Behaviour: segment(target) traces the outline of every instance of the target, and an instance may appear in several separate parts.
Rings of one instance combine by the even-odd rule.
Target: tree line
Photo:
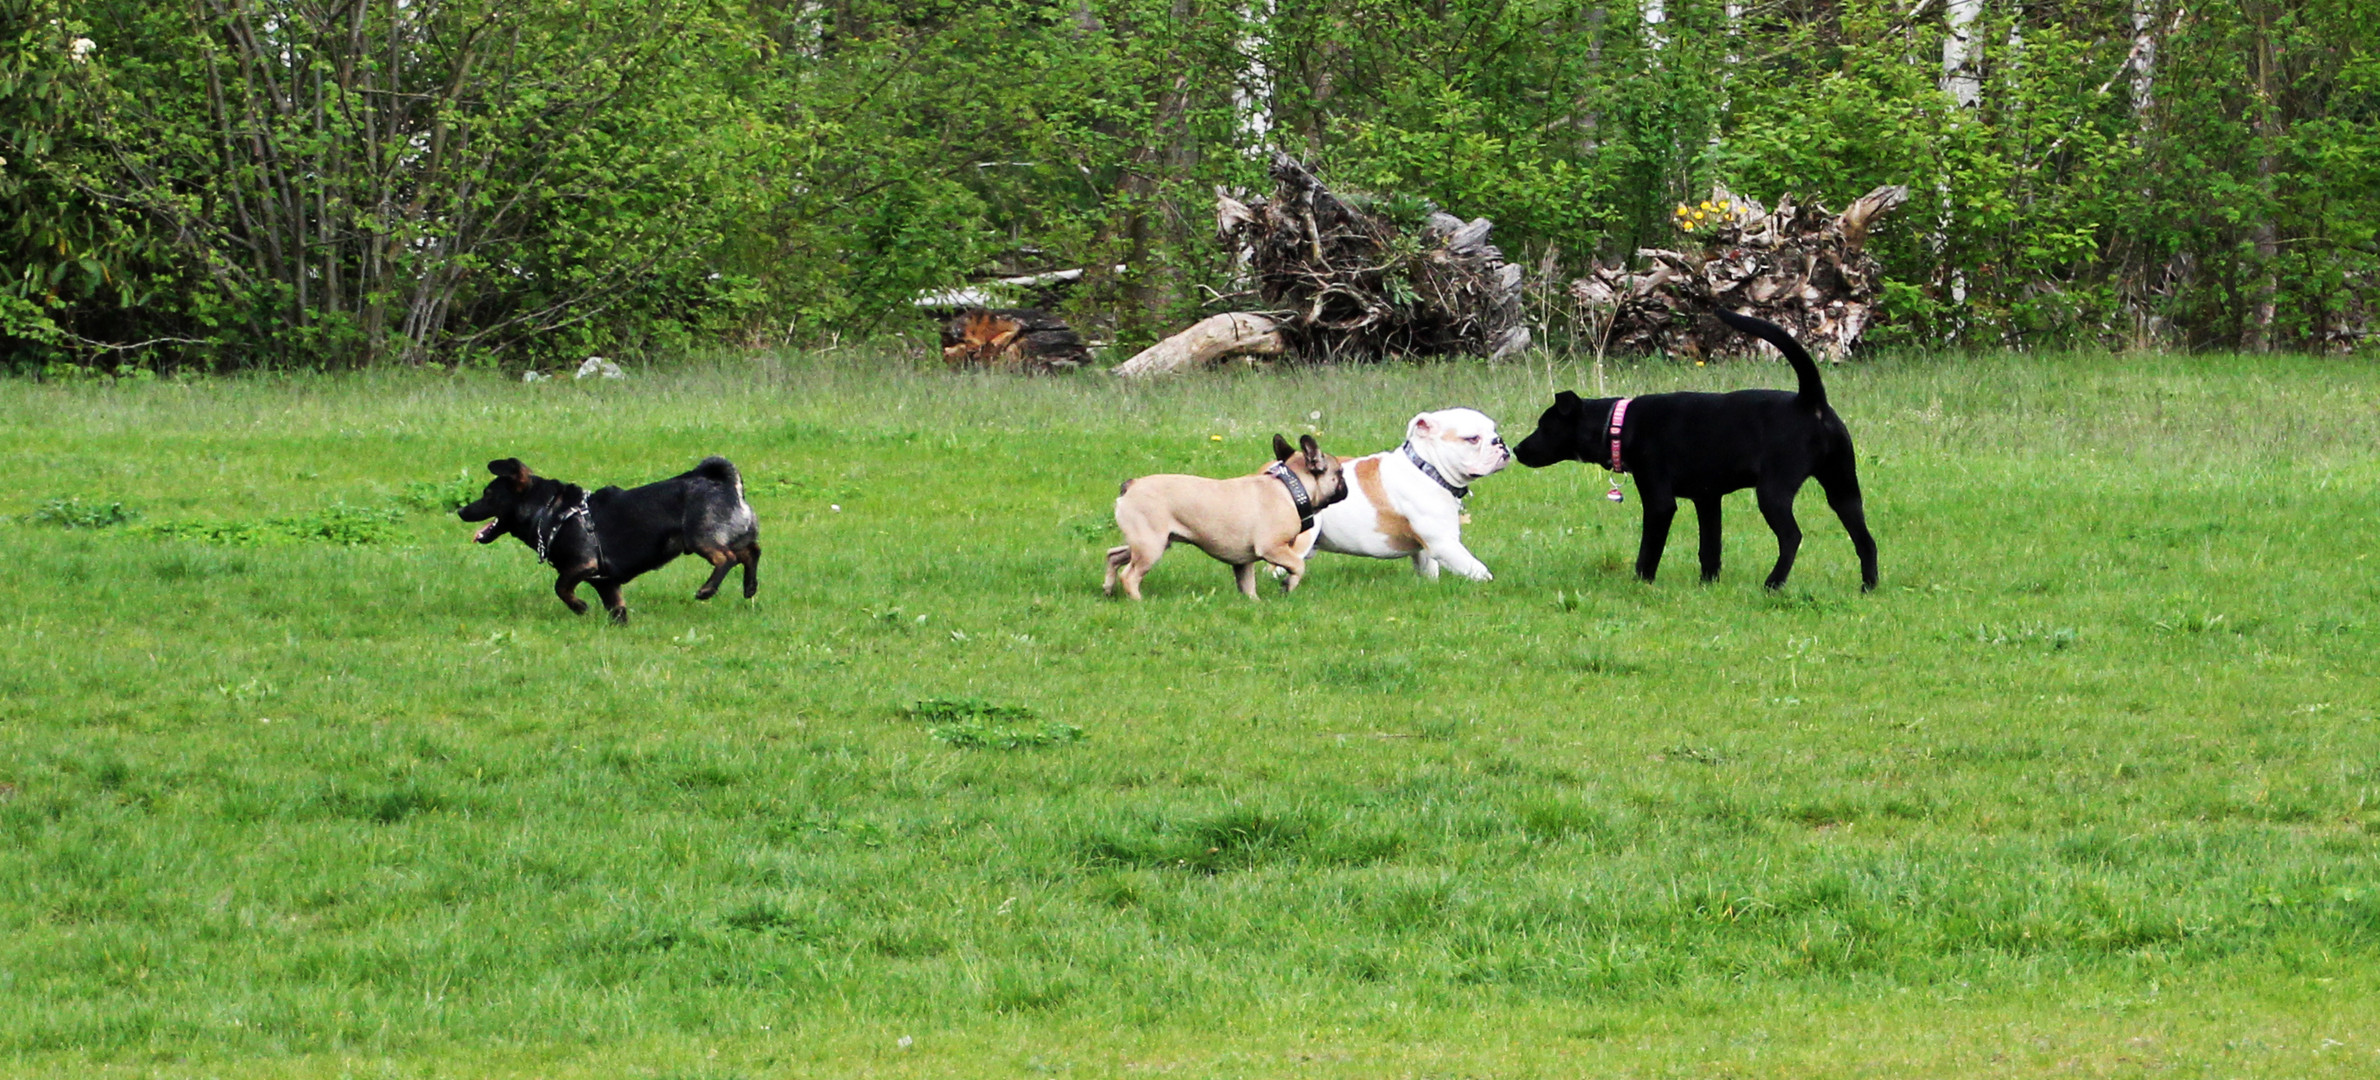
[[[922,0],[0,0],[9,38],[0,44],[0,363],[167,366],[531,363],[609,352],[850,339],[919,328],[918,292],[999,274],[1085,268],[1067,312],[1121,345],[1147,341],[1233,300],[1233,255],[1212,237],[1216,191],[1261,191],[1271,150],[1311,162],[1338,187],[1495,220],[1497,236],[1548,296],[1591,264],[1678,242],[1672,211],[1721,183],[1753,197],[1841,204],[1881,183],[1909,184],[1911,200],[1875,241],[1888,277],[1876,342],[2345,351],[2370,332],[2380,209],[2380,82],[2373,0],[1605,0]]]

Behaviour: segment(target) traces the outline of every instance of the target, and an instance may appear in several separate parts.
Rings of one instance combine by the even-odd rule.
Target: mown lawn
[[[719,362],[594,385],[419,374],[70,387],[0,380],[0,1003],[0,1073],[189,1076],[2370,1076],[2380,1071],[2379,368],[2365,361],[2094,356],[1894,360],[1829,370],[1830,394],[1858,437],[1884,584],[1861,596],[1849,546],[1813,489],[1800,504],[1808,543],[1787,591],[1758,588],[1774,547],[1745,493],[1731,498],[1726,576],[1697,586],[1689,509],[1656,586],[1630,577],[1637,507],[1606,504],[1599,470],[1514,470],[1479,485],[1467,538],[1498,579],[1419,583],[1402,564],[1324,556],[1296,596],[1243,602],[1221,564],[1177,548],[1134,606],[1097,595],[1116,481],[1146,471],[1251,471],[1274,433],[1316,429],[1337,452],[1391,447],[1415,410],[1472,403],[1525,436],[1552,386],[1592,384],[1581,371],[1521,365],[1216,375],[1157,385],[956,377],[848,354]],[[520,546],[475,547],[438,500],[503,455],[572,481],[639,482],[717,452],[742,465],[767,546],[760,599],[691,600],[704,568],[688,561],[631,585],[632,626],[568,615]],[[937,698],[1031,710],[975,723],[1054,737],[1048,747],[966,748],[913,706]],[[1791,384],[1781,366],[1616,368],[1616,391]]]

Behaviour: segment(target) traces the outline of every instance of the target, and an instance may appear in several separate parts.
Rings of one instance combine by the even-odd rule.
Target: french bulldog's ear
[[[1286,461],[1294,452],[1288,443],[1280,434],[1276,433],[1273,438],[1273,448],[1277,461]]]
[[[1300,449],[1306,454],[1310,463],[1317,463],[1323,458],[1317,441],[1312,434],[1301,435],[1299,443]],[[1316,471],[1321,471],[1321,466],[1315,464]]]

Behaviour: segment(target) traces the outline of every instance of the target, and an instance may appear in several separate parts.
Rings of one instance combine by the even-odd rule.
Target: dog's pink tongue
[[[495,519],[488,522],[477,530],[474,535],[474,541],[484,544],[491,542],[496,538],[502,527],[502,519]]]

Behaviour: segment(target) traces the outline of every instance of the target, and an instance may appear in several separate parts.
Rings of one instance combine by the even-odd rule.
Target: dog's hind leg
[[[1240,591],[1249,599],[1258,599],[1256,583],[1256,562],[1233,565],[1235,581]]]
[[[1723,539],[1721,520],[1721,496],[1710,495],[1694,498],[1699,534],[1699,554],[1702,583],[1714,582],[1720,575],[1722,561]]]
[[[743,597],[748,600],[756,596],[758,587],[757,576],[757,567],[761,553],[760,545],[754,542],[746,545],[739,556],[743,569]]]
[[[1780,484],[1762,484],[1755,490],[1759,508],[1777,538],[1779,553],[1777,561],[1765,582],[1767,588],[1774,590],[1782,587],[1793,568],[1802,536],[1793,512],[1793,502],[1799,486],[1798,478],[1791,487]]]
[[[630,619],[618,583],[593,582],[594,587],[609,615],[611,622],[616,625],[626,625]]]
[[[565,573],[558,577],[555,586],[555,592],[565,605],[575,614],[583,615],[589,610],[589,606],[576,596],[576,588],[583,579],[571,573]]]
[[[1639,490],[1643,503],[1643,521],[1639,555],[1636,564],[1636,574],[1647,583],[1655,580],[1676,510],[1676,499],[1673,491],[1664,483],[1648,483],[1640,479]]]
[[[1854,466],[1848,452],[1836,461],[1830,461],[1815,475],[1826,493],[1828,502],[1849,533],[1860,562],[1863,591],[1872,591],[1877,585],[1877,547],[1864,521],[1864,505]]]
[[[1167,544],[1161,543],[1152,545],[1126,545],[1124,559],[1120,572],[1115,571],[1115,555],[1111,552],[1111,572],[1116,572],[1117,580],[1127,597],[1136,601],[1141,600],[1140,582],[1164,554]]]
[[[714,596],[730,571],[739,561],[732,552],[722,549],[702,549],[697,552],[712,565],[712,573],[695,594],[696,599],[706,601]]]
[[[1107,571],[1103,591],[1109,598],[1115,596],[1119,579],[1119,571],[1130,562],[1131,557],[1129,545],[1118,545],[1109,549],[1106,554]]]

